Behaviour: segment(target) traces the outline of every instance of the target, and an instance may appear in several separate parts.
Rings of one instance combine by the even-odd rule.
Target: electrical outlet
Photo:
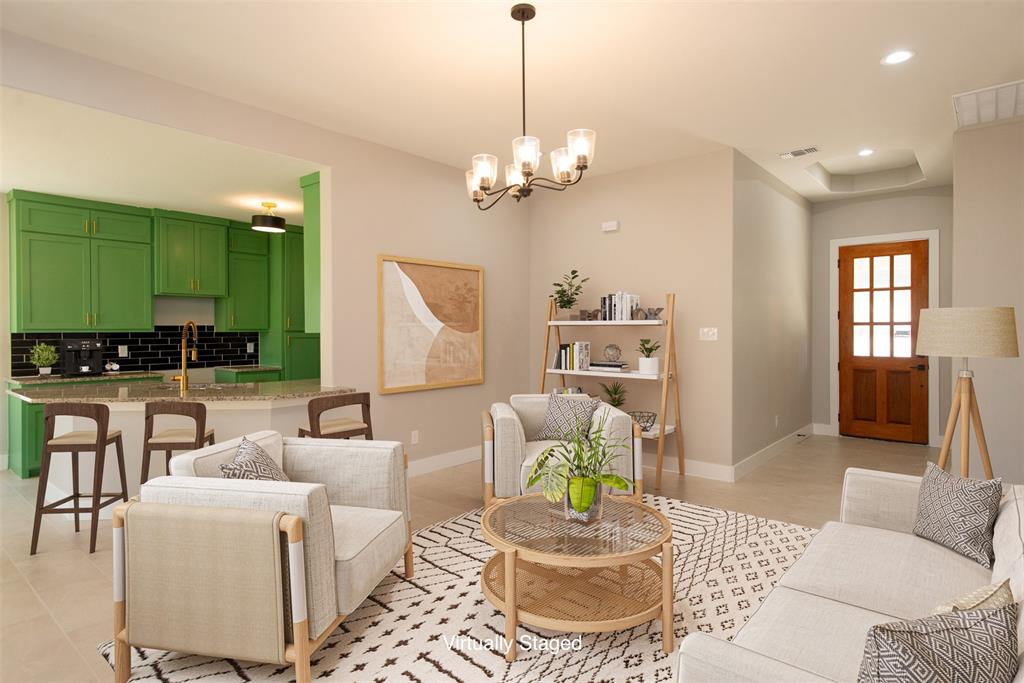
[[[127,345],[117,345],[118,355],[119,358],[125,358],[129,356],[128,347]]]
[[[619,230],[620,225],[618,220],[608,221],[602,222],[601,226],[602,232],[614,232]]]
[[[411,445],[415,445],[419,443],[419,430],[412,430],[410,439]]]
[[[699,339],[702,341],[718,341],[718,327],[703,327],[699,329]]]
[[[255,343],[249,341],[246,345],[246,352],[249,353],[254,353],[255,351]]]

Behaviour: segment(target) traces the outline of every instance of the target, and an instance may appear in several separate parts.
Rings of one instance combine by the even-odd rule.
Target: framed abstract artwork
[[[479,384],[483,384],[483,269],[478,266],[385,255],[378,257],[378,387],[380,393],[386,394]]]

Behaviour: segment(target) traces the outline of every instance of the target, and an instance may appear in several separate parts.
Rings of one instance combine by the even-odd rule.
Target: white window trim
[[[838,322],[839,299],[838,274],[839,248],[844,246],[922,240],[928,240],[928,279],[929,283],[928,308],[934,308],[939,306],[939,273],[940,257],[939,246],[940,234],[938,229],[928,230],[834,239],[829,241],[829,313],[830,413],[829,432],[834,435],[839,435],[839,419]],[[929,359],[928,382],[929,446],[941,446],[942,437],[939,413],[939,359]]]

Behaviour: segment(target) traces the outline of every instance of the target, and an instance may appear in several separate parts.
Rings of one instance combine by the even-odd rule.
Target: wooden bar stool
[[[370,397],[368,392],[361,392],[321,397],[310,400],[308,404],[309,428],[299,428],[298,437],[325,438],[349,438],[362,435],[367,439],[372,439],[372,425],[370,415]],[[353,418],[343,417],[327,420],[321,420],[322,414],[330,410],[353,405],[361,405],[362,421]]]
[[[144,484],[149,479],[151,452],[156,451],[165,451],[165,468],[169,475],[169,461],[174,450],[196,450],[215,443],[214,429],[206,427],[206,406],[198,402],[159,401],[146,403],[145,430],[140,484]],[[194,421],[194,429],[184,428],[165,429],[154,434],[154,418],[158,415],[177,415],[189,417]]]
[[[87,512],[91,513],[90,553],[95,552],[99,514],[101,509],[114,503],[128,500],[122,437],[120,430],[108,430],[109,420],[109,408],[102,404],[78,403],[46,403],[44,411],[44,438],[32,536],[30,554],[34,555],[37,550],[42,515],[74,513],[75,532],[80,531],[80,513]],[[73,493],[51,504],[44,504],[52,453],[71,453]],[[120,493],[102,493],[102,486],[106,448],[111,443],[115,444],[118,470],[121,488]],[[79,452],[95,452],[95,459],[92,492],[83,494],[79,490],[78,456]],[[95,431],[83,430],[73,431],[54,438],[55,421],[58,416],[67,416],[91,419],[97,424]],[[93,499],[91,505],[85,508],[80,505],[80,499],[89,496]],[[70,501],[75,504],[71,507],[58,507]],[[100,500],[104,496],[109,496],[108,500]]]

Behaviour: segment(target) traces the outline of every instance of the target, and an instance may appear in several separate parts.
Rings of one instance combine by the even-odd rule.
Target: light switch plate
[[[127,345],[117,345],[118,355],[119,358],[125,358],[129,356],[128,347]]]
[[[619,230],[620,224],[618,220],[608,221],[602,222],[601,226],[602,232],[613,232]]]
[[[702,341],[718,341],[718,327],[703,327],[699,329],[699,339]]]
[[[246,344],[246,352],[249,353],[254,353],[255,351],[255,344],[252,342],[250,342]]]

